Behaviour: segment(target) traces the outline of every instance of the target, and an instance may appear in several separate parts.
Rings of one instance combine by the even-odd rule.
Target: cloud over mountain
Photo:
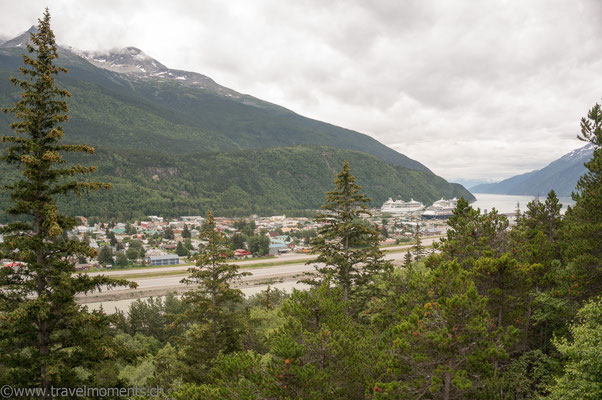
[[[601,3],[594,1],[555,2],[543,1],[517,2],[377,1],[335,1],[326,3],[314,0],[293,3],[264,0],[256,2],[187,1],[77,2],[64,0],[51,3],[58,40],[82,48],[98,50],[134,45],[172,68],[200,72],[228,87],[280,104],[309,116],[367,133],[389,146],[424,163],[446,178],[500,178],[541,167],[549,160],[560,156],[576,146],[579,118],[600,98],[602,55]],[[46,3],[38,2],[39,7],[14,2],[3,7],[0,34],[12,37],[36,18]]]

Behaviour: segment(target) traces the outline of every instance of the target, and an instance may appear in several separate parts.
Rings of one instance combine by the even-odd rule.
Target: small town
[[[132,267],[180,265],[186,263],[206,243],[198,237],[206,217],[198,216],[184,216],[172,219],[149,215],[146,220],[129,222],[99,221],[96,217],[89,218],[78,216],[79,225],[67,233],[68,237],[87,242],[98,254],[96,258],[82,258],[74,260],[77,271],[86,271]],[[289,217],[282,215],[263,217],[253,215],[247,218],[215,217],[216,229],[224,233],[232,251],[229,256],[234,260],[257,258],[268,258],[290,253],[310,253],[309,239],[316,237],[321,224],[306,217]],[[446,219],[422,220],[419,214],[410,212],[391,214],[374,208],[369,216],[363,216],[365,220],[377,226],[381,233],[381,247],[410,243],[417,233],[422,236],[443,236],[447,228]],[[4,266],[15,266],[12,260],[2,260]]]

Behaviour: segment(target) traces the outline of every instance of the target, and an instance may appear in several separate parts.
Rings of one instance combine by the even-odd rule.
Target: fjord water
[[[515,212],[517,204],[518,203],[522,212],[526,210],[528,203],[535,199],[535,196],[502,195],[498,194],[489,194],[473,193],[477,200],[470,205],[474,208],[480,208],[482,212],[485,210],[489,211],[494,207],[501,213],[511,213]],[[560,197],[559,201],[562,205],[562,212],[566,211],[567,206],[574,205],[575,202],[569,197]],[[546,195],[539,196],[540,201],[545,201]]]

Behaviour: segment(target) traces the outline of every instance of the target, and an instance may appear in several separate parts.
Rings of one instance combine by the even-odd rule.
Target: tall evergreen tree
[[[2,110],[14,115],[18,121],[10,125],[16,135],[2,137],[6,153],[1,160],[19,169],[23,174],[19,180],[2,188],[9,191],[12,203],[7,212],[14,220],[0,232],[4,234],[0,257],[22,262],[22,268],[1,268],[0,276],[0,366],[6,370],[11,384],[41,387],[47,391],[45,398],[50,398],[50,386],[68,387],[92,381],[95,373],[94,367],[100,360],[111,357],[109,339],[103,330],[109,325],[106,316],[100,312],[89,312],[75,302],[74,295],[126,283],[99,276],[75,275],[75,267],[69,260],[82,256],[94,257],[95,252],[84,242],[64,238],[62,234],[76,226],[76,220],[59,213],[56,204],[57,197],[74,193],[81,196],[84,192],[109,186],[103,183],[77,181],[76,176],[93,172],[96,168],[79,165],[67,166],[62,154],[73,152],[93,153],[93,149],[87,145],[61,144],[64,133],[61,124],[68,120],[68,107],[63,99],[71,94],[55,86],[55,75],[66,70],[53,64],[58,57],[54,34],[50,26],[50,14],[46,8],[42,19],[38,21],[37,33],[32,33],[27,48],[29,55],[23,55],[22,79],[11,78],[11,82],[22,90],[21,97],[13,108]],[[89,378],[76,371],[75,367],[88,369]]]
[[[550,264],[553,260],[560,259],[560,245],[562,217],[560,211],[562,207],[553,189],[548,195],[545,202],[541,202],[537,199],[532,201],[527,204],[527,210],[520,218],[516,226],[512,231],[510,237],[513,247],[513,252],[517,258],[533,263],[541,263],[546,265]]]
[[[189,253],[189,252],[184,246],[182,241],[177,242],[177,246],[175,252],[178,256],[183,257],[188,255]]]
[[[586,297],[600,293],[602,288],[602,139],[602,107],[597,103],[588,113],[587,118],[581,118],[581,134],[577,137],[581,140],[591,143],[595,146],[593,156],[585,165],[589,171],[579,179],[576,187],[577,191],[571,194],[576,203],[574,207],[568,209],[566,214],[567,226],[567,236],[569,240],[569,245],[566,250],[565,255],[567,261],[572,261],[576,269],[576,274],[581,284],[580,292]]]
[[[420,226],[417,222],[414,234],[414,240],[415,242],[412,249],[414,254],[414,260],[419,261],[426,256],[426,250],[422,244],[421,238],[420,235]]]
[[[184,228],[181,234],[182,238],[189,238],[191,237],[191,233],[187,225],[184,225]]]
[[[440,239],[441,244],[436,245],[441,249],[443,257],[448,260],[457,259],[464,268],[471,268],[475,260],[483,256],[492,257],[499,257],[507,251],[507,237],[508,220],[504,215],[500,215],[494,208],[488,214],[481,214],[479,209],[474,210],[464,198],[459,198],[457,205],[448,221],[449,228],[445,238]]]
[[[319,254],[316,262],[325,264],[316,268],[320,280],[326,277],[330,277],[331,281],[343,288],[343,301],[347,302],[355,288],[370,282],[375,273],[392,268],[391,264],[384,260],[384,256],[379,247],[379,231],[375,226],[365,223],[360,217],[364,215],[371,215],[366,205],[370,200],[361,192],[361,187],[355,183],[355,177],[351,174],[349,165],[346,160],[341,171],[335,179],[335,190],[326,193],[326,204],[321,208],[325,211],[317,215],[315,221],[323,224],[319,231],[319,236],[312,241],[312,253]]]
[[[404,261],[403,265],[406,267],[410,266],[412,262],[412,256],[410,252],[410,250],[408,250],[405,255],[404,257]]]
[[[515,210],[515,223],[517,224],[520,222],[522,214],[521,211],[520,206],[520,202],[517,202]]]
[[[241,336],[243,332],[240,312],[236,309],[242,301],[242,292],[238,289],[233,289],[231,285],[250,273],[239,271],[238,266],[226,263],[227,257],[232,253],[228,247],[225,235],[217,230],[213,214],[209,213],[200,233],[200,239],[207,241],[206,246],[195,255],[196,266],[189,269],[190,275],[181,282],[188,284],[197,285],[196,290],[186,293],[183,299],[185,303],[191,306],[188,312],[184,314],[187,321],[197,323],[188,331],[184,340],[187,344],[187,364],[191,367],[186,375],[190,378],[202,378],[210,362],[221,351],[226,352],[235,350],[240,347]]]
[[[472,272],[477,288],[481,294],[486,296],[490,301],[489,305],[490,313],[496,320],[497,326],[517,325],[524,313],[523,304],[529,293],[529,277],[532,266],[521,264],[507,253],[498,258],[482,257],[475,262]]]

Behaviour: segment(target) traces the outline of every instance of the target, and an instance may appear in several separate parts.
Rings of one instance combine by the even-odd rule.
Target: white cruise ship
[[[393,200],[390,198],[381,206],[381,212],[388,213],[408,213],[416,211],[420,211],[424,208],[424,204],[420,202],[416,201],[412,199],[408,202],[401,200]]]
[[[458,200],[457,198],[452,198],[454,199],[448,200],[441,199],[435,202],[422,213],[422,217],[426,219],[444,219],[448,218],[453,215],[453,210],[456,208]]]

